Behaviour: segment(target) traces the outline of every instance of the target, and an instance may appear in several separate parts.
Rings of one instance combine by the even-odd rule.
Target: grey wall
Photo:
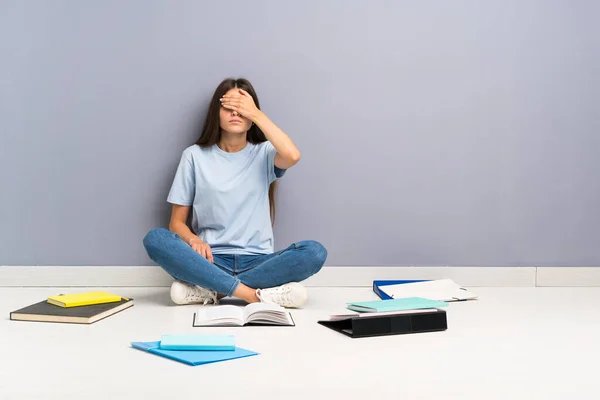
[[[591,1],[288,1],[13,1],[0,1],[0,265],[151,265],[140,242],[149,228],[167,225],[169,206],[165,200],[181,151],[196,140],[210,95],[221,79],[230,76],[247,76],[256,86],[264,111],[295,140],[304,157],[281,182],[276,236],[277,248],[308,237],[322,241],[329,250],[328,265],[600,265],[599,49],[600,45],[599,2]]]

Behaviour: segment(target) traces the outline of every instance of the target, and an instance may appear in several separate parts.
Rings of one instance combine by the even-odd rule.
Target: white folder
[[[410,297],[419,297],[428,299],[448,302],[477,299],[478,295],[462,287],[450,279],[435,280],[391,285],[380,286],[378,289],[394,299]]]

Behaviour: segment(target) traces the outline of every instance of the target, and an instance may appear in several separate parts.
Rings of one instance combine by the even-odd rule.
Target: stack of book
[[[478,296],[457,284],[450,279],[438,280],[397,280],[391,281],[379,280],[373,281],[373,290],[382,300],[347,303],[347,308],[355,312],[351,314],[345,314],[331,315],[329,319],[317,322],[322,325],[353,338],[425,332],[433,332],[446,330],[448,326],[445,308],[449,302],[475,300]]]
[[[193,366],[201,365],[240,358],[257,355],[258,353],[235,346],[235,336],[225,334],[221,335],[213,334],[167,334],[162,336],[161,341],[147,342],[132,342],[131,346],[136,349]]]
[[[402,334],[410,333],[439,331],[447,329],[446,312],[440,308],[446,307],[448,303],[444,302],[416,297],[407,298],[347,303],[347,308],[355,313],[331,315],[329,320],[317,321],[322,325],[353,338]]]
[[[110,293],[102,291],[93,291],[81,293],[66,294],[51,296],[44,300],[39,302],[14,311],[10,313],[10,319],[17,321],[52,322],[60,323],[91,324],[108,317],[133,306],[133,299],[123,297]]]

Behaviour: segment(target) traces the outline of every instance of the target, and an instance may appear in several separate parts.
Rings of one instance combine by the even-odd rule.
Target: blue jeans
[[[260,255],[213,254],[214,265],[194,250],[175,233],[163,228],[157,228],[151,230],[144,238],[143,243],[149,257],[159,265],[170,275],[176,279],[215,291],[226,296],[231,296],[240,283],[255,289],[275,287],[290,282],[299,282],[317,273],[322,267],[327,257],[327,251],[321,244],[315,241],[303,241],[292,244],[286,248],[271,254]]]

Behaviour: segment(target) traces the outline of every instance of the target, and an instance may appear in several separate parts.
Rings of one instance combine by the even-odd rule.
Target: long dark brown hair
[[[252,85],[248,80],[243,78],[238,79],[228,78],[221,82],[215,90],[209,106],[200,137],[197,141],[196,144],[202,147],[208,147],[218,143],[221,137],[220,118],[220,109],[221,107],[220,98],[230,90],[236,88],[243,89],[251,95],[257,108],[260,109],[259,101],[255,91]],[[252,124],[246,136],[248,142],[255,144],[261,143],[267,141],[265,134],[254,124]],[[276,180],[270,185],[268,193],[270,208],[271,219],[273,225],[275,218],[275,202]]]

